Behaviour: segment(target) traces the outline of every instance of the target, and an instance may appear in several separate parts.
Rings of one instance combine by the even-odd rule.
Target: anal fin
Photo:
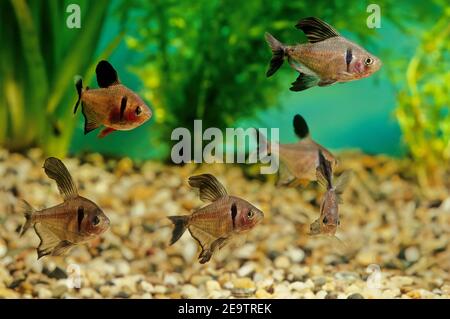
[[[55,248],[60,244],[61,240],[48,228],[44,225],[40,223],[38,223],[34,226],[36,233],[40,239],[40,243],[37,249],[38,255],[38,259],[42,258],[44,256],[52,254]]]
[[[336,82],[336,80],[331,80],[333,79],[325,80],[323,79],[319,81],[317,85],[321,87],[326,86],[328,86]]]
[[[85,135],[101,126],[101,124],[98,120],[95,112],[93,112],[90,108],[83,105],[82,108],[82,112],[84,116],[85,120],[84,135],[85,133]]]
[[[295,180],[295,176],[294,176],[283,162],[280,162],[279,169],[277,184],[279,186],[286,186],[293,182]]]
[[[290,85],[292,85],[290,89],[291,91],[295,91],[296,92],[305,90],[317,85],[318,83],[318,78],[314,76],[305,74],[306,73],[300,73],[296,80]]]

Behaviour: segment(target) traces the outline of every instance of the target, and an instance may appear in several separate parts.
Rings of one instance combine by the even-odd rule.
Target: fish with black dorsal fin
[[[305,186],[310,182],[316,180],[316,168],[319,164],[318,150],[322,151],[327,160],[331,162],[333,168],[337,165],[337,161],[333,154],[321,145],[314,141],[311,137],[308,125],[304,118],[300,115],[296,114],[293,119],[293,128],[296,135],[300,140],[296,143],[292,144],[279,144],[278,148],[280,164],[278,175],[278,184],[283,185],[296,186],[301,185]],[[266,148],[270,154],[272,148],[271,144],[262,133],[258,132],[257,136],[259,148]]]
[[[192,237],[198,242],[202,249],[199,257],[199,261],[202,265],[210,260],[214,252],[226,245],[233,237],[244,234],[252,229],[263,220],[264,214],[254,206],[241,198],[229,195],[222,184],[212,175],[207,174],[204,174],[190,177],[188,182],[190,186],[199,190],[201,200],[207,202],[211,203],[195,211],[191,215],[179,216],[170,216],[168,217],[175,226],[172,235],[170,245],[174,244],[183,234],[188,229]]]
[[[82,79],[78,77],[75,84],[78,95],[78,99],[74,108],[74,115],[81,104],[85,122],[84,133],[86,134],[98,128],[102,125],[106,127],[97,135],[101,138],[117,130],[124,131],[133,129],[141,125],[151,118],[152,114],[151,110],[137,94],[120,83],[117,72],[109,62],[102,60],[97,64],[96,71],[97,81],[99,88],[95,89],[83,88]]]
[[[309,43],[293,45],[285,45],[279,41],[269,33],[265,34],[266,40],[270,47],[273,55],[266,76],[270,77],[280,68],[286,58],[292,68],[300,73],[297,79],[292,84],[290,91],[302,91],[315,86],[327,86],[337,82],[346,82],[356,80],[367,77],[379,70],[382,64],[381,60],[358,45],[341,36],[335,29],[325,22],[315,17],[309,17],[299,21],[295,27],[304,31]]]
[[[325,157],[321,150],[318,151],[319,163],[316,170],[318,183],[326,190],[326,192],[322,200],[320,208],[320,216],[310,226],[310,235],[317,235],[321,234],[335,236],[337,228],[340,224],[338,205],[342,203],[341,196],[351,176],[351,171],[344,171],[338,178],[335,184],[333,182],[333,172],[331,164]]]
[[[37,249],[38,259],[47,255],[58,256],[66,253],[73,247],[78,244],[86,242],[97,237],[109,228],[109,219],[95,203],[79,195],[77,188],[68,170],[60,160],[51,156],[44,162],[44,170],[48,177],[56,181],[59,190],[65,202],[58,205],[38,211],[25,201],[23,201],[26,221],[21,230],[21,236],[33,225],[36,233],[40,239],[40,243]]]

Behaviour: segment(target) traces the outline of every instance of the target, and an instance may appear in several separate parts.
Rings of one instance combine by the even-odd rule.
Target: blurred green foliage
[[[430,30],[425,31],[421,37],[421,42],[414,55],[409,61],[403,87],[398,93],[396,115],[403,133],[404,140],[410,153],[417,164],[416,169],[420,183],[424,186],[442,185],[445,172],[450,172],[450,23],[450,4],[442,2],[442,16]]]
[[[88,78],[92,76],[96,59],[94,54],[109,4],[107,1],[41,1],[9,0],[0,2],[0,12],[2,48],[0,54],[0,144],[12,150],[22,150],[32,146],[39,146],[48,154],[64,156],[70,144],[75,122],[72,117],[72,110],[76,97],[73,81],[74,75],[79,74]],[[82,10],[82,19],[82,27],[78,29],[69,29],[66,25],[66,7],[73,2],[88,10]],[[106,50],[105,54],[109,54],[116,43]]]
[[[264,1],[256,0],[236,1],[214,0],[182,1],[168,0],[131,0],[123,3],[118,10],[120,16],[126,27],[126,42],[130,48],[140,53],[143,58],[132,69],[142,80],[144,87],[142,93],[146,99],[152,101],[157,124],[154,128],[167,142],[173,129],[177,127],[193,128],[193,119],[203,119],[203,127],[232,127],[236,119],[254,116],[260,110],[276,105],[280,95],[285,92],[290,80],[282,76],[288,68],[283,68],[273,78],[267,79],[265,75],[271,53],[264,39],[264,34],[267,30],[282,41],[290,44],[307,41],[302,32],[293,27],[300,18],[310,16],[318,16],[333,23],[337,29],[351,30],[357,37],[367,38],[374,34],[374,30],[368,30],[365,23],[367,17],[366,6],[364,2],[348,8],[347,2],[342,0],[309,2],[303,1]]]

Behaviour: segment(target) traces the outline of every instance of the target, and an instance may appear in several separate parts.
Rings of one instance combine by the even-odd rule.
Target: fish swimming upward
[[[175,224],[170,244],[174,244],[183,234],[188,229],[193,238],[198,242],[202,249],[199,258],[199,262],[203,264],[209,261],[215,251],[221,248],[235,236],[243,234],[254,228],[258,224],[263,221],[264,213],[248,202],[238,197],[228,195],[223,185],[213,176],[209,174],[204,174],[190,177],[188,182],[191,187],[200,189],[200,200],[211,203],[195,211],[191,215],[179,216],[173,216],[167,217]]]
[[[75,185],[69,172],[62,162],[58,159],[51,157],[44,162],[44,169],[48,177],[56,181],[59,190],[64,200],[64,202],[56,206],[37,211],[24,201],[26,221],[21,231],[21,237],[32,225],[40,239],[40,243],[37,249],[38,259],[44,256],[49,255],[55,256],[64,254],[77,244],[84,243],[98,236],[104,232],[109,228],[109,219],[97,205],[91,201],[78,195],[77,187]]]
[[[310,234],[313,235],[323,234],[333,236],[335,236],[337,228],[340,224],[338,206],[338,204],[342,203],[340,196],[343,192],[351,176],[350,171],[344,171],[339,177],[335,185],[333,185],[333,173],[330,162],[326,160],[321,150],[319,150],[318,153],[319,161],[319,165],[317,168],[317,179],[319,183],[326,191],[320,207],[320,216],[310,226]]]
[[[96,129],[102,125],[106,127],[99,134],[100,138],[104,137],[114,131],[119,130],[125,131],[133,129],[141,125],[151,118],[152,112],[150,109],[138,95],[131,90],[120,83],[116,71],[109,62],[103,60],[99,62],[96,68],[97,83],[100,88],[96,89],[83,88],[82,80],[79,77],[76,81],[76,89],[78,93],[78,99],[74,108],[74,115],[80,103],[85,120],[84,134],[86,134]]]
[[[281,66],[286,58],[291,66],[300,73],[295,82],[292,83],[290,91],[302,91],[317,85],[320,86],[327,86],[337,82],[346,82],[356,80],[367,77],[379,70],[382,64],[381,60],[354,43],[343,37],[332,27],[325,22],[317,18],[311,17],[300,20],[295,27],[301,29],[305,34],[309,42],[304,44],[288,45],[283,44],[270,34],[266,32],[265,36],[273,54],[269,69],[266,74],[268,78],[273,75]]]
[[[318,150],[322,151],[326,159],[331,162],[333,168],[337,165],[337,161],[333,154],[312,139],[310,135],[309,128],[305,120],[301,115],[298,114],[293,117],[293,125],[294,131],[300,141],[294,144],[279,144],[278,147],[280,164],[278,184],[283,185],[296,186],[301,185],[305,186],[311,181],[315,181],[317,176],[316,172],[316,168],[319,164]],[[260,148],[267,148],[269,153],[273,148],[261,132],[258,135],[259,140],[258,144]]]

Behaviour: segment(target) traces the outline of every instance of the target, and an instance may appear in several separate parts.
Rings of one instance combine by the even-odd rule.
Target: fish
[[[104,128],[97,137],[102,138],[115,131],[125,131],[135,129],[149,120],[152,116],[152,111],[138,95],[120,82],[116,70],[108,61],[102,60],[96,65],[96,75],[99,88],[97,89],[83,88],[82,77],[76,77],[75,81],[75,85],[78,95],[78,99],[74,107],[74,114],[76,114],[78,108],[81,103],[83,115],[85,119],[84,132],[85,135],[103,125]]]
[[[190,186],[199,190],[200,199],[209,204],[196,210],[191,215],[173,216],[168,217],[174,225],[170,246],[179,240],[184,233],[188,229],[192,237],[197,241],[201,248],[201,251],[198,257],[200,263],[203,264],[209,261],[214,253],[226,245],[230,240],[246,233],[252,229],[262,221],[264,216],[263,212],[245,200],[235,196],[229,195],[223,185],[211,174],[203,174],[201,175],[191,176],[188,181]]]
[[[325,22],[315,17],[309,17],[299,21],[295,27],[303,31],[308,39],[308,43],[292,45],[286,45],[282,43],[269,33],[265,33],[266,40],[272,51],[272,56],[266,76],[269,77],[276,73],[286,59],[292,68],[299,72],[297,79],[293,82],[290,91],[302,91],[315,86],[324,87],[338,82],[342,83],[365,78],[378,71],[381,67],[382,63],[380,59],[367,51],[363,48],[342,36],[331,26]]]
[[[337,166],[338,162],[334,155],[324,147],[316,142],[312,139],[308,125],[306,121],[300,114],[296,114],[293,119],[293,127],[295,135],[300,139],[297,143],[289,144],[278,144],[279,160],[280,164],[278,174],[278,180],[277,184],[283,186],[306,186],[312,181],[316,181],[317,178],[316,169],[319,163],[318,150],[322,152],[327,160],[331,162],[333,170]],[[264,147],[269,153],[272,151],[273,146],[262,133],[258,131],[257,137],[259,149],[258,152],[259,154]]]
[[[322,234],[336,237],[335,236],[337,229],[340,224],[338,204],[342,203],[341,196],[351,177],[351,171],[347,170],[342,173],[338,178],[335,184],[333,184],[333,172],[331,164],[325,157],[321,150],[318,151],[319,164],[316,170],[317,174],[317,181],[326,191],[321,203],[320,210],[320,216],[310,224],[310,235],[317,235]]]
[[[43,168],[47,176],[55,181],[64,200],[61,204],[48,208],[39,211],[33,208],[27,201],[23,201],[24,210],[24,214],[26,221],[21,230],[20,235],[21,237],[32,225],[41,242],[37,248],[38,259],[48,255],[55,256],[66,254],[76,245],[87,242],[97,237],[106,231],[109,227],[110,222],[108,217],[104,213],[95,203],[90,200],[79,195],[77,188],[69,172],[60,159],[50,157],[45,160]]]

